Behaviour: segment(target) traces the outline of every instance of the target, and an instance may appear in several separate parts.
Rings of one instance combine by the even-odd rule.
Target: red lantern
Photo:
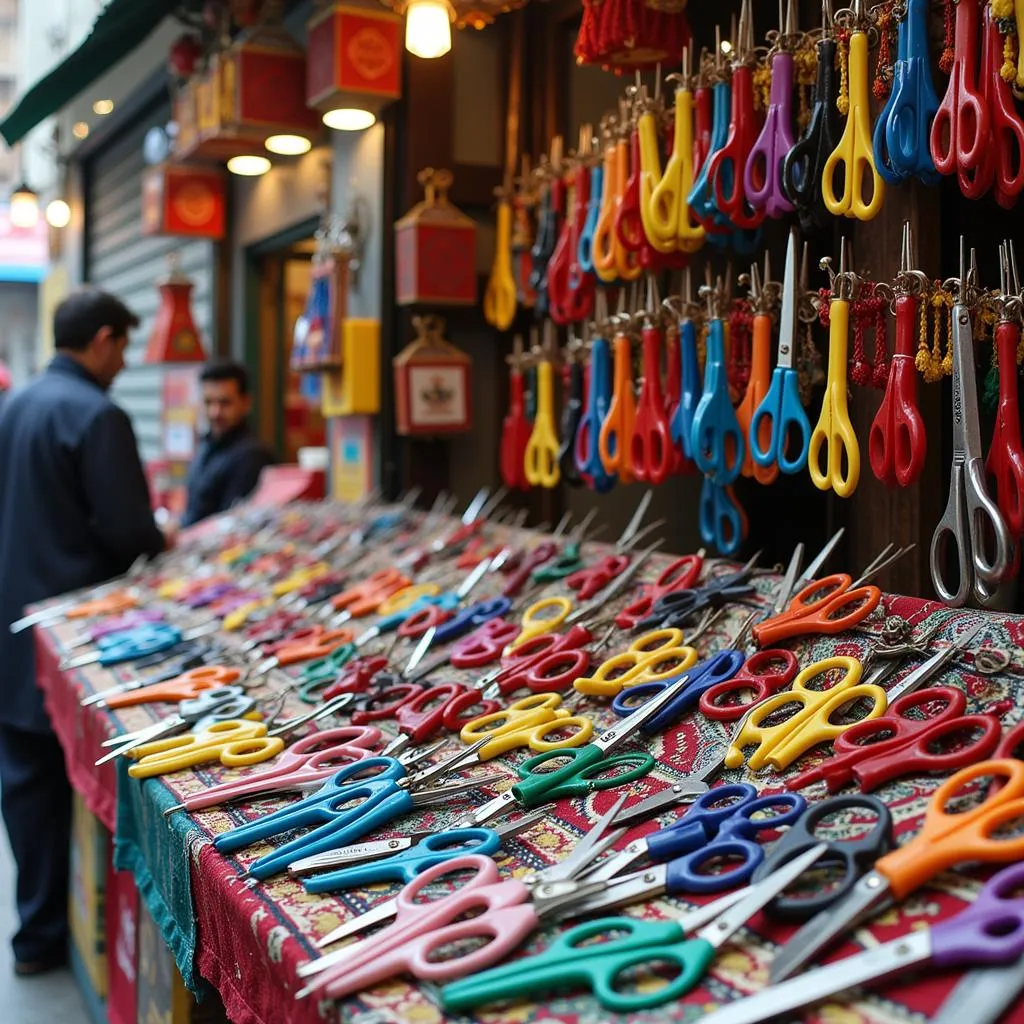
[[[184,80],[190,77],[194,72],[202,52],[202,48],[199,41],[194,35],[186,33],[179,37],[170,49],[168,62],[170,71],[176,78]]]
[[[193,286],[191,280],[179,270],[177,253],[171,253],[169,257],[170,274],[159,285],[161,300],[153,328],[150,336],[144,362],[152,364],[166,363],[199,362],[204,361],[206,356],[196,328],[190,307],[190,296]]]

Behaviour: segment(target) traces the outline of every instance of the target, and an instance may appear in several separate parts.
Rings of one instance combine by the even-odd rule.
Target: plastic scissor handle
[[[599,164],[590,169],[590,195],[585,223],[579,238],[577,261],[579,269],[584,274],[593,275],[595,271],[594,262],[594,237],[603,200],[604,172],[603,166]]]
[[[618,333],[614,339],[614,391],[607,415],[601,426],[598,439],[601,463],[608,473],[616,473],[623,483],[631,482],[633,478],[632,466],[630,462],[633,432],[635,427],[636,407],[633,386],[631,341],[625,333]]]
[[[633,434],[631,440],[630,461],[636,480],[658,486],[665,480],[671,466],[673,452],[668,422],[665,413],[665,400],[661,388],[660,363],[661,335],[657,325],[646,325],[642,332],[643,370],[644,377],[637,409]]]
[[[736,414],[729,397],[724,351],[725,325],[721,319],[713,319],[710,324],[707,339],[704,385],[704,390],[694,415],[692,440],[693,457],[698,469],[720,486],[729,485],[739,476],[745,454],[745,440],[736,418]]]
[[[1018,113],[1009,84],[1002,78],[1002,37],[992,15],[990,6],[986,4],[984,13],[985,25],[982,67],[982,90],[991,118],[992,145],[989,151],[996,166],[996,198],[1000,205],[1009,206],[1024,189],[1024,126]]]
[[[575,458],[576,437],[583,417],[584,366],[579,361],[573,360],[567,368],[568,378],[567,398],[563,409],[561,425],[561,446],[557,455],[562,479],[571,486],[578,487],[583,483]]]
[[[591,479],[596,490],[602,492],[615,484],[615,476],[607,472],[601,459],[599,446],[601,429],[606,418],[612,397],[611,376],[611,354],[608,342],[605,338],[598,336],[591,343],[589,371],[585,409],[578,428],[575,440],[575,457],[579,471]]]
[[[746,515],[730,487],[721,487],[705,476],[702,485],[699,508],[699,526],[702,540],[705,544],[712,545],[724,555],[731,556],[738,551],[748,531]]]
[[[794,146],[792,104],[794,67],[792,54],[784,50],[773,55],[771,63],[771,82],[769,104],[762,130],[753,145],[743,171],[744,187],[748,200],[754,209],[763,211],[768,217],[775,219],[793,211],[794,207],[781,185],[782,163],[784,158]]]
[[[985,465],[987,474],[995,480],[995,499],[1008,529],[1015,538],[1024,534],[1024,452],[1021,437],[1016,354],[1020,339],[1020,330],[1015,322],[1002,321],[996,325],[994,333],[999,375],[999,397],[994,434]]]
[[[503,422],[501,450],[501,471],[504,484],[511,489],[525,490],[529,487],[525,474],[525,453],[532,429],[524,414],[524,382],[522,373],[514,368],[510,374],[510,401],[509,410]]]

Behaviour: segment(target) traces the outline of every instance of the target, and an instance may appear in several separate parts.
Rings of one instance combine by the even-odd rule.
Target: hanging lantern
[[[179,37],[170,49],[168,59],[169,70],[176,79],[185,80],[191,77],[196,70],[199,61],[202,55],[202,47],[198,38],[189,32]]]
[[[455,306],[475,305],[477,296],[476,223],[449,202],[447,195],[454,179],[450,171],[427,168],[419,173],[418,180],[425,190],[425,198],[396,223],[396,301],[398,305],[427,304]]]
[[[472,417],[470,376],[472,365],[471,357],[443,338],[445,323],[440,317],[426,316],[412,319],[418,336],[393,359],[396,411],[396,432],[400,435],[438,436],[466,432],[472,429]]]
[[[660,63],[675,63],[690,39],[690,28],[684,12],[686,0],[584,0],[582,21],[575,46],[576,61],[581,64],[596,65],[620,72],[655,68]]]
[[[144,361],[150,364],[192,362],[203,362],[206,356],[194,322],[190,306],[190,297],[193,286],[191,280],[178,268],[178,254],[173,252],[168,256],[169,276],[159,283],[160,304],[148,343]]]
[[[308,105],[320,112],[327,126],[344,128],[349,124],[369,127],[385,105],[401,97],[401,17],[381,9],[336,2],[328,4],[308,22],[308,52],[306,97]]]

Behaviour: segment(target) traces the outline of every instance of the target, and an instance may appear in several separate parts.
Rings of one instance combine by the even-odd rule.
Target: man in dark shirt
[[[229,361],[207,364],[200,376],[204,405],[209,429],[189,470],[187,507],[181,525],[188,526],[208,517],[226,511],[236,502],[248,497],[255,488],[263,468],[273,463],[273,456],[249,428],[248,419],[252,404],[247,372],[241,364]]]
[[[0,806],[16,862],[19,929],[12,940],[17,974],[36,974],[65,962],[67,953],[67,890],[71,800],[62,751],[50,725],[36,681],[32,631],[11,634],[9,627],[30,604],[122,575],[140,555],[157,555],[168,541],[153,519],[148,489],[129,416],[106,396],[107,390],[124,365],[129,329],[138,325],[138,318],[113,296],[90,288],[70,294],[54,311],[55,357],[43,374],[7,398],[0,419]]]

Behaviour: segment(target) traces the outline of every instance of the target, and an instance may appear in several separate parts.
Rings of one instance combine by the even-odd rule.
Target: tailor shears
[[[298,995],[319,994],[338,999],[404,971],[424,981],[447,981],[495,963],[512,951],[545,920],[573,915],[573,898],[579,889],[574,880],[621,834],[621,830],[604,835],[613,814],[609,810],[581,840],[566,861],[518,879],[500,881],[494,860],[471,852],[440,863],[417,875],[396,897],[351,923],[361,928],[394,918],[394,923],[356,947],[348,946],[299,968],[299,976],[314,978]],[[473,872],[455,891],[431,900],[428,887],[446,875]],[[458,939],[475,937],[490,940],[444,959],[433,954]],[[468,911],[484,911],[466,920]],[[327,937],[334,942],[338,932]]]
[[[580,746],[588,742],[593,734],[594,727],[591,719],[571,713],[561,706],[561,698],[556,692],[534,694],[516,701],[505,708],[483,714],[466,723],[459,733],[463,742],[476,745],[475,761],[463,762],[462,766],[484,761],[524,746],[538,753]],[[547,735],[558,736],[549,740]]]
[[[816,969],[714,1012],[705,1018],[711,1024],[758,1024],[767,1019],[788,1015],[841,993],[931,964],[940,969],[1014,963],[1024,954],[1024,899],[1016,895],[1024,881],[1024,864],[1017,863],[998,871],[982,888],[972,903],[951,919],[925,927],[822,968]],[[970,1007],[965,1012],[972,1022],[979,1019]],[[983,1007],[988,997],[984,993],[979,997]],[[881,863],[896,855],[890,854]]]
[[[803,40],[797,29],[796,0],[788,0],[784,22],[780,24],[769,55],[771,83],[769,102],[763,127],[752,147],[743,169],[744,188],[751,207],[776,220],[795,209],[782,186],[783,159],[794,147],[793,122],[794,51]]]
[[[285,843],[251,863],[244,874],[261,881],[283,870],[295,860],[345,845],[419,807],[445,802],[495,780],[496,776],[479,777],[448,786],[427,786],[452,771],[447,760],[409,775],[406,766],[391,756],[365,758],[342,767],[323,783],[319,790],[296,803],[216,836],[213,844],[221,853],[230,853],[262,840],[309,826],[312,830]]]
[[[550,321],[545,321],[543,332],[543,344],[536,363],[537,387],[537,408],[532,430],[525,451],[525,478],[530,485],[552,488],[558,485],[560,478],[560,469],[558,459],[560,445],[556,431],[553,363],[556,349],[554,326]]]
[[[930,556],[931,578],[937,594],[945,603],[958,607],[964,604],[972,592],[982,604],[990,602],[994,588],[1013,566],[1010,535],[998,507],[987,491],[982,451],[974,357],[972,309],[977,297],[975,254],[972,249],[970,267],[966,266],[964,242],[960,237],[960,277],[944,284],[956,292],[952,313],[953,389],[953,458],[951,468],[949,501],[932,537]],[[958,578],[956,588],[947,585],[944,564],[946,550],[950,545],[955,551]],[[992,547],[986,545],[985,532],[992,536]]]
[[[753,461],[767,476],[759,478],[757,468],[752,473],[763,483],[775,478],[771,468],[791,475],[805,468],[811,428],[799,396],[798,374],[794,367],[799,300],[797,294],[796,271],[796,233],[792,229],[789,235],[781,299],[777,364],[771,375],[771,383],[754,392],[755,406],[748,417],[750,453]],[[751,382],[748,386],[748,395],[755,379],[757,361],[752,359]],[[767,356],[765,352],[761,374],[767,378]],[[768,316],[766,334],[770,333],[770,316]],[[763,392],[763,397],[757,400],[758,394]],[[755,330],[754,341],[756,347],[757,335]],[[765,346],[769,339],[764,337]]]
[[[917,374],[915,365],[916,335],[919,303],[928,292],[928,281],[924,274],[914,269],[910,223],[906,222],[903,228],[901,251],[901,268],[894,283],[895,349],[891,362],[885,394],[871,426],[868,441],[870,463],[876,477],[889,486],[907,487],[916,481],[924,467],[927,444],[926,432],[917,404]]]
[[[443,1005],[450,1010],[463,1010],[482,1003],[555,989],[583,986],[592,990],[600,1005],[611,1012],[624,1013],[655,1007],[685,996],[708,971],[719,949],[781,892],[803,874],[826,852],[826,844],[818,844],[755,885],[722,898],[672,921],[647,920],[625,917],[602,918],[574,927],[557,938],[545,952],[446,986],[441,993]],[[672,963],[678,970],[672,980],[660,987],[622,987],[617,982],[626,973],[654,963]],[[587,940],[615,932],[616,937],[594,944]],[[685,936],[696,928],[700,928],[691,939]]]
[[[841,242],[839,272],[832,272],[831,259],[827,257],[821,260],[821,266],[828,271],[831,281],[831,297],[829,305],[829,355],[826,384],[819,419],[810,436],[808,455],[808,467],[812,482],[821,491],[832,489],[839,497],[851,497],[859,482],[860,462],[859,444],[848,410],[848,355],[850,306],[859,282],[855,273],[846,271],[847,261],[846,242],[844,238]],[[821,468],[822,448],[825,455],[825,469]]]
[[[930,152],[929,130],[940,106],[932,79],[928,43],[928,19],[929,9],[927,0],[906,0],[898,17],[897,40],[897,56],[893,65],[891,91],[875,125],[873,139],[876,170],[886,182],[894,185],[916,175],[927,184],[936,184],[939,178]]]
[[[840,117],[837,106],[838,92],[836,74],[836,57],[837,47],[834,35],[834,25],[830,0],[822,0],[822,34],[817,44],[817,74],[810,117],[803,135],[783,158],[782,187],[788,197],[798,210],[801,226],[805,231],[823,228],[829,222],[829,213],[824,204],[822,185],[825,162],[838,145],[840,137]]]
[[[745,440],[729,395],[725,358],[726,322],[724,318],[725,294],[721,278],[713,288],[710,279],[711,269],[707,266],[708,281],[700,290],[700,296],[706,299],[708,324],[703,392],[694,414],[692,439],[693,459],[698,469],[719,486],[727,486],[739,476],[745,456]]]
[[[183,643],[218,632],[219,626],[216,622],[185,631],[166,623],[159,622],[140,626],[121,632],[109,634],[97,640],[94,652],[62,659],[60,663],[61,670],[75,669],[93,664],[109,667],[171,651]]]

